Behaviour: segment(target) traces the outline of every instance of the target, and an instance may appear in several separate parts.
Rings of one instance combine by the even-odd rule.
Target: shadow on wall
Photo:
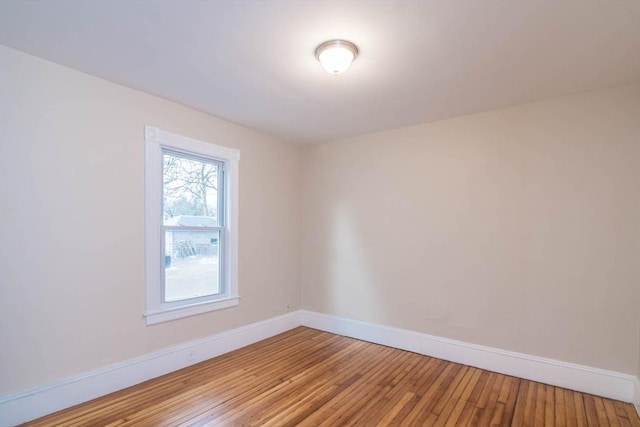
[[[374,322],[383,322],[384,304],[380,289],[373,274],[376,269],[371,265],[371,261],[364,256],[371,251],[371,244],[360,229],[361,223],[350,209],[342,203],[338,203],[332,211],[330,221],[331,237],[326,248],[327,252],[324,257],[327,263],[326,271],[330,272],[325,288],[329,305],[335,313],[341,316],[357,319],[368,319]]]

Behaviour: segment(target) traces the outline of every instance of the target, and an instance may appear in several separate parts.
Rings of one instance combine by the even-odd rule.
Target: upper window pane
[[[218,192],[221,179],[220,163],[212,160],[195,158],[183,154],[171,152],[163,152],[163,219],[164,225],[193,226],[222,226],[220,215],[223,211]]]

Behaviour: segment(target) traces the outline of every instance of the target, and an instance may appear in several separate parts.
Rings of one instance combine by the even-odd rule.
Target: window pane
[[[164,296],[165,302],[170,302],[212,295],[221,293],[219,273],[219,231],[165,231],[165,292]]]
[[[217,162],[194,158],[166,151],[163,155],[163,213],[164,225],[205,226],[221,226],[218,213],[222,210],[218,202],[218,186],[220,179],[220,166]]]

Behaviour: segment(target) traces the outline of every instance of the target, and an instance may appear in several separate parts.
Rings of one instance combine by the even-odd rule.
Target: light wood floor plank
[[[602,426],[640,427],[640,421],[632,405],[487,371],[307,328],[301,327],[244,348],[31,422],[27,426],[99,426],[103,427],[150,426],[323,426]]]
[[[498,397],[506,378],[504,375],[500,375],[495,373],[491,373],[491,386],[486,389],[481,396],[474,410],[470,419],[462,418],[460,422],[473,426],[487,426],[492,424],[493,415],[499,402],[498,401]],[[500,423],[496,419],[496,424]],[[503,412],[504,407],[500,408]]]
[[[521,381],[519,389],[516,398],[512,424],[516,426],[520,426],[524,425],[525,414],[526,404],[527,403],[526,396],[527,398],[529,388],[534,383],[527,381]]]
[[[598,415],[598,411],[595,405],[595,401],[592,396],[586,394],[583,398],[585,406],[585,410],[587,417],[587,423],[589,427],[600,427],[600,424]]]

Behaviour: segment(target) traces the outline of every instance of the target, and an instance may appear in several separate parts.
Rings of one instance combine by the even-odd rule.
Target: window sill
[[[224,309],[239,305],[240,296],[235,296],[233,297],[228,297],[182,307],[175,308],[145,313],[146,324],[147,326],[191,316],[208,312]]]

